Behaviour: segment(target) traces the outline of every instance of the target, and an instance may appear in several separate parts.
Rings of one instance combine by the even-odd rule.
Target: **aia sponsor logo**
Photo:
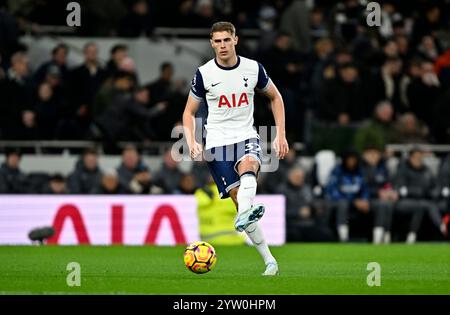
[[[231,94],[231,97],[227,97],[226,95],[221,95],[219,99],[218,106],[219,108],[224,107],[228,108],[232,108],[244,106],[248,106],[249,102],[247,93],[242,93],[239,97],[235,94]]]

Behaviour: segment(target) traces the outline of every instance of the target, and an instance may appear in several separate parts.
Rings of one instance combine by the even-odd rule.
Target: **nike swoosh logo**
[[[217,82],[219,83],[212,84],[212,88],[213,87],[221,83],[222,82]]]

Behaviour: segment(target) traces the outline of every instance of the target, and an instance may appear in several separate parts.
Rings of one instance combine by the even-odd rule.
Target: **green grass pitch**
[[[7,294],[450,294],[450,246],[446,244],[430,244],[373,246],[368,244],[290,244],[280,247],[272,247],[273,253],[278,259],[281,273],[279,277],[266,278],[259,275],[264,269],[262,261],[254,248],[246,246],[232,247],[216,247],[218,259],[215,269],[207,274],[197,275],[187,270],[183,264],[183,247],[123,246],[112,247],[90,246],[0,246],[0,294]],[[81,287],[69,287],[66,283],[66,278],[69,273],[66,269],[68,262],[78,262],[81,267]],[[381,266],[381,286],[368,287],[366,280],[369,273],[366,269],[369,262],[378,262]]]

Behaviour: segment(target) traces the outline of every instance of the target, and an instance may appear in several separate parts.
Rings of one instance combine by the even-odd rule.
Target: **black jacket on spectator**
[[[395,75],[391,77],[393,86],[392,85],[393,90],[392,95],[388,95],[387,90],[387,86],[389,81],[384,81],[386,80],[383,76],[382,72],[380,71],[369,80],[372,80],[369,92],[371,93],[371,101],[372,107],[368,109],[368,113],[372,113],[375,105],[377,103],[384,100],[389,100],[393,106],[395,114],[397,114],[406,112],[408,109],[404,103],[402,99],[402,93],[404,93],[402,85],[403,83],[402,81],[404,77],[400,75]]]
[[[409,85],[407,91],[408,98],[410,110],[422,121],[423,121],[430,127],[434,129],[435,122],[433,120],[433,114],[436,103],[440,95],[441,90],[440,87],[434,86],[429,86],[423,83],[422,78],[415,78]]]
[[[177,168],[171,169],[164,164],[163,164],[160,169],[155,175],[153,181],[155,185],[161,187],[166,194],[172,194],[177,190],[180,180],[183,175],[182,171]]]
[[[92,171],[85,168],[81,159],[76,164],[74,172],[71,173],[68,178],[68,190],[73,194],[89,194],[94,186],[99,185],[101,179],[102,173],[99,167]]]
[[[368,112],[371,110],[366,108],[369,101],[369,91],[362,82],[363,81],[358,80],[352,83],[346,83],[339,78],[335,78],[324,82],[321,92],[322,96],[319,115],[322,120],[334,122],[337,121],[339,114],[346,113],[349,115],[352,122],[362,120],[368,117]]]
[[[291,49],[284,51],[280,50],[278,47],[274,46],[262,56],[263,62],[272,80],[281,88],[289,88],[294,89],[298,88],[301,76],[301,71],[291,73],[287,69],[288,64],[294,64],[299,67],[302,65],[300,55],[295,50]]]
[[[44,100],[38,97],[35,101],[34,105],[34,109],[36,113],[37,128],[39,133],[39,139],[54,139],[56,135],[56,131],[60,120],[63,119],[64,109],[66,103],[65,100],[65,96],[61,87],[57,87],[53,89],[53,94],[48,100]]]
[[[119,36],[124,37],[138,37],[142,35],[151,36],[154,28],[153,20],[150,14],[142,15],[137,14],[131,11],[120,23],[119,30],[118,29]]]
[[[407,160],[406,162],[402,163],[398,169],[395,181],[395,189],[400,192],[400,196],[403,198],[418,199],[425,199],[432,198],[436,196],[436,182],[434,177],[430,169],[424,165],[419,169],[415,169]],[[407,194],[402,194],[402,187],[405,187],[407,190]]]
[[[261,189],[263,193],[273,194],[277,193],[278,189],[280,185],[285,183],[288,177],[289,170],[293,167],[296,162],[295,159],[290,161],[285,159],[279,161],[278,169],[274,172],[267,173],[267,176],[265,176]]]
[[[290,182],[286,182],[279,186],[277,190],[278,193],[285,195],[286,199],[286,213],[287,219],[299,219],[299,212],[300,208],[305,207],[310,207],[313,199],[313,195],[311,187],[307,184],[305,184],[301,187],[295,186],[289,183]]]
[[[27,189],[28,185],[27,184],[27,178],[25,174],[19,169],[15,169],[8,167],[4,162],[0,168],[0,193],[5,194],[23,194],[28,192]]]
[[[449,107],[450,101],[450,87],[442,96],[437,102],[433,114],[433,126],[434,136],[437,143],[442,144],[446,144],[450,143],[450,105]]]
[[[0,81],[0,133],[4,139],[23,139],[24,130],[25,128],[22,122],[22,111],[31,109],[31,82],[29,78],[20,80],[8,77]]]
[[[73,106],[72,110],[68,113],[73,116],[81,105],[87,105],[88,107],[92,106],[93,101],[96,94],[105,80],[106,78],[106,71],[102,67],[98,66],[96,73],[91,74],[88,68],[84,64],[77,67],[71,71],[70,76],[71,98]]]
[[[34,84],[38,84],[42,83],[45,79],[48,72],[49,68],[53,67],[57,67],[59,69],[61,77],[62,82],[66,83],[69,77],[69,71],[67,65],[60,65],[56,64],[53,60],[51,60],[42,64],[36,71],[34,75]]]
[[[111,141],[124,140],[141,140],[147,137],[150,132],[149,120],[157,115],[159,111],[157,107],[146,109],[145,105],[135,101],[129,93],[120,92],[113,94],[110,106],[96,119],[96,123],[100,128],[107,139]]]
[[[363,160],[361,164],[361,169],[366,183],[368,187],[370,198],[374,199],[378,199],[378,191],[383,188],[389,185],[389,174],[384,160],[380,160],[377,166],[372,166]]]
[[[123,163],[117,168],[117,172],[119,177],[119,184],[125,191],[125,193],[131,194],[133,193],[138,194],[142,193],[143,194],[148,194],[151,187],[153,183],[140,183],[133,179],[135,175],[141,172],[149,171],[149,169],[141,160],[134,170],[127,169]]]
[[[161,101],[169,101],[171,97],[171,88],[172,84],[170,81],[166,81],[162,79],[159,79],[154,82],[148,84],[146,87],[150,93],[151,103],[155,104]]]

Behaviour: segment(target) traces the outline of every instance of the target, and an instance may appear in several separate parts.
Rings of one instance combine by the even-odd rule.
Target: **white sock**
[[[339,225],[338,228],[338,235],[341,242],[345,242],[348,241],[348,237],[349,233],[348,225]]]
[[[382,241],[384,232],[384,228],[382,227],[374,227],[373,232],[373,243],[376,244],[380,244]]]
[[[408,244],[412,244],[416,242],[416,233],[414,232],[409,232],[407,238],[406,243]]]
[[[255,222],[248,226],[245,230],[246,233],[262,257],[266,265],[270,262],[276,262],[275,258],[272,255],[263,235],[262,230],[257,222]]]
[[[391,233],[388,231],[387,230],[384,234],[384,238],[383,242],[386,244],[389,244],[391,241]]]
[[[253,206],[253,201],[255,197],[257,188],[257,184],[256,177],[252,174],[245,174],[240,177],[240,186],[238,190],[237,196],[238,208],[238,212],[241,212],[247,210]]]

